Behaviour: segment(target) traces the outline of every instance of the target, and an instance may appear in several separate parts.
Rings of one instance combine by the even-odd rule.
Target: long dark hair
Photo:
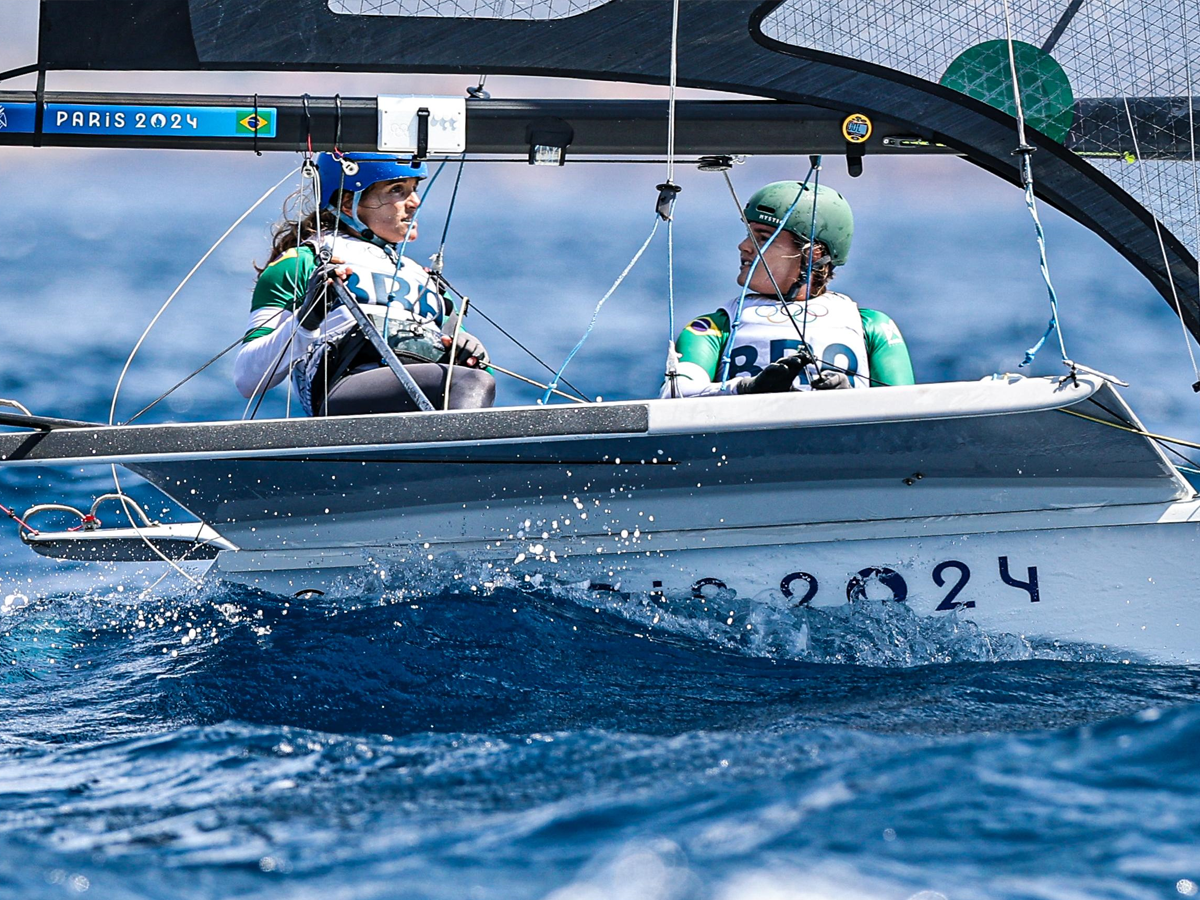
[[[254,263],[255,272],[261,274],[265,268],[288,251],[306,242],[319,233],[331,232],[339,227],[337,218],[333,212],[327,209],[318,210],[312,207],[311,191],[299,188],[285,198],[282,209],[282,218],[273,226],[271,236],[271,250],[266,264],[261,267]]]

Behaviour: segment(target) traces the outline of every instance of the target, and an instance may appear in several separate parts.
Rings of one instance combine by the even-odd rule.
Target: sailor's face
[[[755,223],[749,227],[759,247],[763,249],[761,262],[752,239],[748,234],[738,246],[740,258],[740,268],[737,282],[739,286],[745,286],[749,277],[749,292],[772,296],[776,295],[776,286],[785,294],[800,277],[803,260],[803,254],[794,236],[789,231],[783,231],[767,246],[775,229],[767,225]],[[803,299],[804,289],[802,287],[798,299]]]
[[[417,223],[412,219],[421,202],[417,192],[418,178],[406,178],[376,183],[365,191],[359,202],[358,217],[374,234],[386,241],[396,243],[415,240],[417,236]]]

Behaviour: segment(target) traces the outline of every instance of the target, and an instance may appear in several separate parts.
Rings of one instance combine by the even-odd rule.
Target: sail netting
[[[578,15],[609,2],[609,0],[327,0],[329,10],[340,15],[407,17],[533,20],[558,20]]]
[[[1027,124],[1086,159],[1144,206],[1196,256],[1200,256],[1200,175],[1196,161],[1195,79],[1200,78],[1200,3],[1195,0],[1008,0],[1013,50]],[[1015,115],[1004,2],[963,3],[958,0],[851,0],[834,4],[812,0],[784,0],[762,23],[762,33],[777,42],[872,63],[947,86]]]

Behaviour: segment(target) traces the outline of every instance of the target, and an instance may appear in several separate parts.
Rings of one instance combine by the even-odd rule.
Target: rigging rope
[[[1200,444],[1182,439],[1154,433],[1131,426],[1111,422],[1084,414],[1067,408],[1059,408],[1058,411],[1096,423],[1145,437],[1161,443],[1171,444],[1200,450]]]
[[[1200,392],[1200,372],[1183,315],[1181,302],[1170,265],[1158,214],[1151,209],[1155,233],[1173,301],[1179,319],[1185,345],[1192,366],[1195,379],[1192,390]],[[1187,85],[1188,112],[1193,184],[1196,201],[1194,212],[1200,211],[1200,189],[1197,185],[1195,137],[1190,64],[1190,53],[1185,62]],[[1141,154],[1136,128],[1127,95],[1123,95],[1122,100],[1133,146],[1135,160],[1141,180],[1142,196],[1151,197],[1146,166]],[[1182,15],[1183,46],[1187,48],[1187,14]],[[1106,10],[1104,18],[1108,42],[1112,44],[1111,27]],[[1113,65],[1114,82],[1119,84],[1122,79],[1114,57]]]
[[[752,234],[750,226],[743,213],[742,217],[757,251],[755,260],[748,273],[739,296],[729,336],[721,357],[720,382],[728,381],[733,345],[737,332],[741,325],[745,302],[751,282],[760,263],[765,271],[770,272],[763,255],[783,230],[786,223],[808,188],[809,179],[813,176],[815,166],[811,166],[795,199],[780,219],[780,223],[760,249]],[[786,296],[780,291],[781,302],[787,303]],[[771,281],[777,292],[779,288],[772,275]]]
[[[811,295],[814,256],[816,252],[815,245],[815,237],[819,189],[819,181],[822,164],[822,156],[811,157],[811,170],[813,177],[813,202],[808,240],[808,246],[805,251],[805,281],[806,289],[804,305],[802,312],[801,333],[801,341],[806,352],[809,347],[806,337],[806,329],[808,318],[808,306]],[[789,292],[789,297],[794,297],[795,286]],[[786,308],[785,313],[791,318],[791,310]],[[816,375],[819,377],[819,368]]]
[[[548,403],[553,391],[557,388],[563,373],[571,361],[582,347],[594,329],[599,313],[605,303],[620,285],[639,260],[652,241],[662,220],[656,213],[653,225],[649,235],[613,284],[600,299],[594,310],[589,323],[583,335],[570,352],[560,367],[554,374],[540,402],[544,404]]]
[[[253,419],[259,409],[285,355],[290,355],[299,325],[294,314],[292,319],[282,327],[291,327],[291,335],[277,356],[273,365],[259,380],[248,399],[241,416],[242,420]],[[275,314],[276,319],[287,312],[293,312],[299,298],[300,244],[300,221],[302,209],[297,209],[298,218],[296,234],[297,241],[293,279],[292,310],[282,309]],[[306,159],[298,169],[293,169],[289,175],[301,171],[301,183],[298,189],[299,201],[301,208],[303,204],[304,179],[313,179],[318,205],[320,195],[319,171],[315,167],[305,165],[310,161]],[[320,230],[321,226],[319,206],[315,221],[315,235],[318,246],[322,239]],[[336,241],[340,217],[335,217],[335,226],[332,240]],[[287,412],[290,413],[291,384],[289,382]],[[329,311],[324,295],[321,302],[326,302],[326,315]],[[295,363],[292,357],[288,365]],[[252,412],[250,404],[255,404]],[[344,172],[341,180],[344,185]]]
[[[108,425],[114,424],[116,405],[123,382],[134,358],[152,329],[176,297],[196,272],[235,229],[274,192],[296,173],[297,169],[293,169],[260,197],[226,230],[191,269],[169,296],[144,330],[131,351],[120,373],[110,406]]]
[[[640,259],[654,238],[661,222],[667,222],[668,242],[668,324],[669,328],[666,378],[671,385],[672,396],[676,395],[677,363],[678,359],[675,344],[674,324],[673,231],[673,209],[681,189],[673,180],[675,160],[676,105],[675,100],[678,70],[678,31],[680,0],[673,0],[668,99],[668,139],[665,181],[657,186],[658,194],[655,209],[656,217],[649,235],[613,284],[597,303],[585,332],[553,376],[540,402],[546,405],[556,390],[565,369],[582,347],[594,329],[600,310]]]
[[[438,250],[431,259],[431,270],[439,276],[444,267],[444,252],[453,213],[455,206],[467,156],[465,148],[459,158],[459,164],[439,244]],[[487,75],[481,72],[477,85],[466,89],[468,101],[474,100],[481,101],[490,99],[490,94],[484,89]]]
[[[1047,328],[1035,345],[1027,350],[1020,367],[1028,366],[1053,332],[1057,334],[1062,362],[1075,372],[1075,366],[1067,353],[1059,319],[1058,300],[1049,269],[1045,235],[1037,207],[1031,158],[1034,148],[1026,140],[1025,118],[1016,63],[1009,0],[1003,0],[1003,5],[1006,39],[1017,122],[1018,146],[1015,152],[1021,156],[1021,178],[1024,189],[1026,205],[1034,224],[1039,254],[1039,266],[1048,294],[1051,310],[1051,316]]]
[[[680,189],[674,182],[676,138],[676,96],[678,76],[678,37],[680,4],[679,0],[673,0],[668,99],[668,130],[666,176],[665,182],[657,187],[660,191],[657,212],[667,223],[668,313],[668,336],[665,378],[673,398],[679,396],[677,386],[679,357],[676,345],[676,319],[675,314],[673,209]]]
[[[115,418],[115,409],[123,382],[134,358],[152,329],[194,274],[233,231],[256,209],[297,171],[293,169],[259,198],[225,231],[193,267],[170,295],[146,327],[132,349],[120,373],[111,402],[108,424],[113,426]],[[152,552],[170,565],[191,582],[196,583],[195,579],[159,550],[144,534],[134,519],[126,503],[122,500],[122,506],[133,529]],[[111,468],[118,495],[123,494],[114,464]]]
[[[504,336],[552,375],[555,371],[554,368],[543,360],[514,336],[488,315],[472,300],[472,310],[478,314]],[[585,402],[593,402],[585,394],[564,377],[561,379],[561,383],[575,392],[577,396]],[[442,276],[441,280],[445,287],[461,300],[465,301],[466,297],[451,283]],[[546,385],[535,382],[530,382],[544,389]],[[497,368],[493,362],[488,364],[493,368]]]

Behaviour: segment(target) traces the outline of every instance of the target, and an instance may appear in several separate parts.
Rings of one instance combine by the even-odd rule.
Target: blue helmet
[[[375,236],[358,217],[359,203],[364,192],[375,183],[407,178],[423,179],[428,177],[428,167],[423,161],[415,163],[412,159],[379,152],[344,153],[339,156],[324,151],[316,157],[320,184],[320,207],[332,212],[345,224],[359,233],[364,239],[384,247],[388,243]],[[340,205],[334,203],[334,196],[340,191],[350,192],[352,199],[351,213],[347,214]]]
[[[428,167],[423,161],[414,165],[412,159],[379,152],[353,152],[343,154],[339,157],[330,152],[321,152],[317,158],[317,166],[320,178],[322,208],[331,208],[335,212],[341,211],[331,206],[335,193],[342,189],[358,195],[377,182],[408,178],[425,179],[428,175]],[[343,160],[353,165],[343,166]],[[353,174],[348,173],[346,169],[351,169]]]

